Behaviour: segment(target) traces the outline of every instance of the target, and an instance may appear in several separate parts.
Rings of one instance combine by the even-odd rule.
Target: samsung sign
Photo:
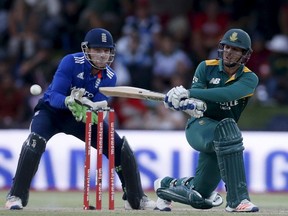
[[[197,165],[198,153],[191,148],[186,141],[184,131],[177,132],[173,131],[119,131],[120,136],[126,136],[131,147],[133,149],[139,165],[143,188],[147,190],[153,189],[153,183],[156,178],[167,176],[179,177],[192,176],[195,171]],[[246,170],[247,182],[250,190],[256,192],[283,191],[288,192],[288,133],[282,132],[244,132],[243,134],[245,147],[244,156]],[[57,190],[83,190],[84,158],[84,143],[76,138],[63,134],[58,134],[51,139],[47,145],[46,151],[43,155],[38,171],[32,183],[32,187],[38,190],[56,189]],[[0,133],[0,188],[9,188],[17,165],[18,159],[22,144],[29,134],[28,130],[2,130]],[[92,150],[92,158],[91,185],[95,185],[96,150]],[[107,189],[108,175],[107,177],[108,165],[107,161],[105,158],[103,161],[103,183],[104,189]],[[117,189],[121,190],[121,185],[118,178],[116,178],[116,185]],[[218,189],[223,190],[223,183],[221,182]]]

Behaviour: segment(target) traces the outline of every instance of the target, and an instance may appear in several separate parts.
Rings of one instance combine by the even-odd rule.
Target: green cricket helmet
[[[242,64],[246,64],[250,57],[253,51],[251,47],[251,41],[250,37],[247,32],[246,32],[241,29],[230,29],[225,33],[223,37],[220,41],[218,49],[218,54],[220,59],[224,58],[223,57],[223,51],[224,45],[228,45],[234,47],[240,48],[243,50],[243,54],[241,59],[240,62]]]

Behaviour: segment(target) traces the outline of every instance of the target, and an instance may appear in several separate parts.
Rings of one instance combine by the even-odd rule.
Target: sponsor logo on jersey
[[[215,85],[219,84],[221,79],[219,78],[212,78],[209,83],[211,84],[215,84]]]
[[[83,56],[80,57],[74,56],[74,59],[75,63],[82,64],[84,64],[85,60],[85,57]]]
[[[82,95],[89,98],[89,99],[94,97],[94,95],[95,94],[91,93],[85,89],[84,95]],[[75,89],[76,89],[80,88],[75,86],[71,88],[71,91]]]
[[[83,80],[84,80],[84,72],[80,72],[77,76],[77,78],[79,78]]]
[[[238,100],[233,100],[235,101],[223,102],[219,102],[220,106],[221,109],[224,110],[231,110],[231,107],[236,106],[239,104]]]

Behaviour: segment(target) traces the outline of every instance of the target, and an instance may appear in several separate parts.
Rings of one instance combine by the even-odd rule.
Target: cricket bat
[[[156,101],[163,102],[165,98],[165,94],[160,93],[152,91],[146,89],[128,86],[117,86],[113,87],[100,87],[99,90],[102,93],[107,96],[122,97],[129,98],[140,99]]]

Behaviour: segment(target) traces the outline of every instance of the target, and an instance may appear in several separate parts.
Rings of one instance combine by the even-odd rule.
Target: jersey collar
[[[229,78],[226,82],[228,82],[236,79],[240,76],[242,75],[243,71],[244,65],[241,65],[237,70],[237,72]],[[225,72],[224,71],[223,61],[221,58],[219,66],[219,71]]]

